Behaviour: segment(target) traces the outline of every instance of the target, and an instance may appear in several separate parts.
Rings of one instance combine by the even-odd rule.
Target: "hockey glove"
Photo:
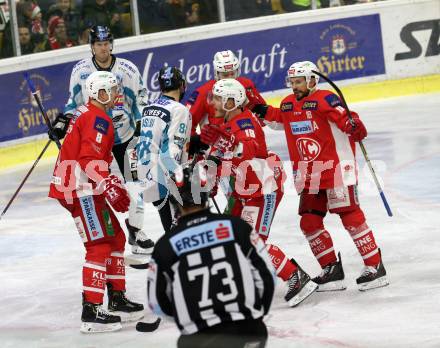
[[[265,104],[257,104],[253,106],[251,110],[259,119],[264,119],[268,110],[269,106]]]
[[[191,136],[190,140],[188,153],[189,157],[193,157],[195,154],[199,154],[204,152],[204,151],[209,149],[209,145],[206,144],[201,141],[201,139],[200,135],[195,135]]]
[[[128,211],[130,200],[128,193],[122,183],[120,179],[115,175],[111,174],[100,183],[99,187],[101,187],[104,195],[108,204],[116,211],[122,213]]]
[[[352,122],[348,117],[348,115],[346,115],[343,125],[341,129],[346,133],[350,135],[353,141],[358,142],[364,139],[367,135],[367,131],[363,123],[360,119],[358,114],[356,112],[350,111],[350,113],[352,117]]]
[[[51,140],[53,141],[60,140],[64,138],[67,132],[70,121],[74,115],[70,114],[65,114],[59,113],[52,124],[52,131],[50,130],[48,131],[48,135]]]
[[[231,135],[221,130],[219,127],[208,124],[203,127],[201,133],[201,141],[206,144],[214,147],[223,153],[227,152],[232,150],[234,146],[234,142]]]

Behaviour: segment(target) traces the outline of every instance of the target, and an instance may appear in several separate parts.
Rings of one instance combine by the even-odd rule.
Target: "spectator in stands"
[[[66,27],[68,37],[69,37],[76,41],[79,41],[80,30],[81,16],[79,12],[75,8],[72,4],[72,0],[56,0],[55,4],[52,5],[48,10],[48,20],[53,16],[59,16],[64,20]]]
[[[109,27],[115,38],[122,37],[124,36],[122,29],[120,12],[118,8],[113,0],[84,0],[83,10],[82,13],[82,17],[85,23],[90,23],[93,25],[98,25],[105,26]]]
[[[218,22],[217,6],[216,3],[208,0],[191,0],[186,2],[185,6],[186,24],[188,26],[192,26],[213,23]]]
[[[48,40],[46,44],[46,50],[52,50],[62,48],[71,47],[75,45],[74,41],[70,39],[67,35],[66,27],[64,21],[61,17],[57,16],[52,16],[49,21],[48,26]]]
[[[30,54],[36,52],[36,48],[34,43],[32,42],[31,35],[30,31],[28,27],[18,27],[19,40],[21,49],[21,54],[23,55]]]

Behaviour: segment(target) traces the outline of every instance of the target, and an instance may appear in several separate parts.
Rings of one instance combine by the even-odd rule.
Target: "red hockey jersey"
[[[234,117],[220,126],[223,131],[230,134],[235,146],[234,151],[225,154],[213,146],[211,150],[211,155],[222,160],[218,173],[223,176],[231,176],[230,184],[232,193],[235,197],[244,199],[260,197],[264,194],[269,194],[282,187],[285,177],[282,165],[279,158],[276,154],[268,152],[264,132],[257,118],[251,111],[246,109],[244,112]]]
[[[78,108],[69,124],[68,130],[60,151],[53,174],[50,187],[49,197],[60,199],[70,199],[92,194],[96,184],[109,175],[109,167],[112,161],[112,149],[114,142],[114,129],[111,118],[104,111],[90,103],[89,103]]]
[[[300,193],[304,188],[312,190],[332,188],[357,184],[357,177],[355,157],[355,144],[348,135],[341,130],[346,120],[345,111],[338,96],[329,91],[323,90],[318,90],[297,102],[294,93],[281,100],[280,108],[269,107],[265,119],[266,123],[273,129],[284,129],[295,176],[295,186]]]
[[[215,114],[215,110],[213,106],[209,104],[209,100],[212,95],[212,89],[216,81],[214,80],[210,80],[195,90],[187,101],[186,105],[189,109],[192,116],[192,134],[194,135],[199,124],[210,123]],[[245,87],[248,100],[247,108],[252,109],[253,106],[257,104],[266,104],[265,100],[260,94],[251,80],[241,76],[236,79]]]

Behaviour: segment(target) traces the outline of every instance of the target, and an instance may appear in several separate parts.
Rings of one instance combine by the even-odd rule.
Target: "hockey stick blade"
[[[161,321],[161,318],[156,318],[158,319],[154,322],[150,323],[142,322],[138,322],[136,325],[136,330],[139,332],[152,332],[158,329],[159,326]]]
[[[141,270],[148,269],[149,265],[148,261],[147,263],[135,264],[129,264],[129,266],[135,269]]]

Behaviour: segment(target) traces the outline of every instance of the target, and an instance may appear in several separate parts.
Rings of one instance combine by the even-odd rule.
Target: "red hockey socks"
[[[284,253],[283,251],[276,246],[271,244],[267,244],[266,247],[267,250],[271,259],[272,263],[275,267],[277,276],[286,281],[287,281],[290,277],[297,269],[296,265],[291,262]]]
[[[323,223],[323,217],[313,214],[309,214],[307,213],[302,215],[300,225],[302,231],[309,243],[311,249],[314,255],[322,268],[326,266],[331,263],[336,262],[337,259],[334,250],[333,243],[332,239],[330,235],[325,229]]]
[[[119,291],[125,291],[125,268],[124,257],[122,253],[113,251],[110,257],[106,260],[107,280],[108,283],[112,284],[114,290]]]
[[[340,214],[341,219],[344,226],[350,234],[359,252],[363,259],[366,266],[375,266],[379,264],[380,260],[380,254],[372,231],[365,222],[365,218],[362,210],[358,209],[352,212],[344,213]]]
[[[83,287],[84,301],[98,304],[103,303],[103,299],[105,290],[106,282],[106,268],[104,263],[94,263],[96,262],[86,260],[83,266]]]

